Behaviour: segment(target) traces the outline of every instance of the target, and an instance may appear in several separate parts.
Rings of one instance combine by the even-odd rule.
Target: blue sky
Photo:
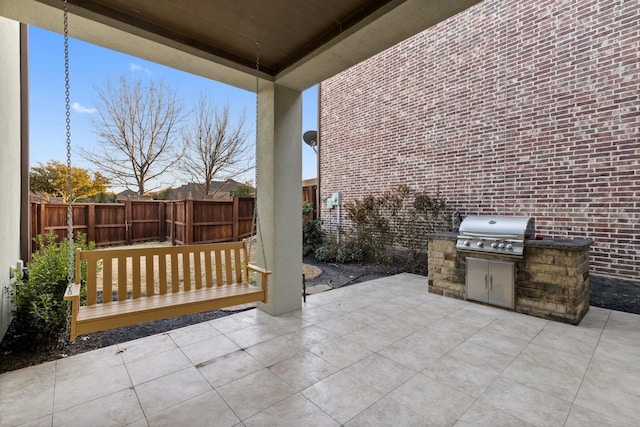
[[[228,103],[231,116],[236,118],[246,112],[246,123],[249,134],[247,142],[253,147],[255,140],[255,94],[241,89],[87,43],[70,38],[70,98],[72,106],[71,119],[72,146],[88,149],[96,142],[93,126],[97,98],[94,87],[103,85],[109,80],[116,82],[121,75],[144,79],[164,80],[165,85],[175,88],[186,107],[191,107],[202,92],[208,95],[220,107]],[[64,55],[62,35],[30,26],[29,36],[30,98],[30,166],[53,160],[66,162],[64,82]],[[303,92],[303,131],[317,129],[317,85]],[[301,179],[316,177],[317,159],[313,150],[304,144],[300,139],[303,149],[303,173]],[[93,164],[86,162],[74,149],[71,162],[76,166],[94,170]],[[253,171],[243,178],[249,180],[253,179]]]

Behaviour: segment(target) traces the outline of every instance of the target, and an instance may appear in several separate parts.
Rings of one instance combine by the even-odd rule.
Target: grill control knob
[[[512,244],[507,244],[506,247],[507,250],[512,250],[513,248]]]
[[[484,244],[482,241],[478,241],[480,242],[477,242],[477,246],[481,248],[482,246],[483,248]]]
[[[466,246],[470,246],[470,242],[467,240],[463,242],[463,245]]]
[[[504,243],[500,243],[498,246],[499,249],[503,249],[505,248],[505,244]]]
[[[495,242],[494,241],[491,245],[491,247],[495,249],[496,248],[498,247],[498,244]]]

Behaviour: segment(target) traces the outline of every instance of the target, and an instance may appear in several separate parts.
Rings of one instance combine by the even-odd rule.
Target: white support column
[[[15,267],[20,257],[21,176],[21,83],[20,60],[20,23],[0,17],[0,168],[2,175],[0,182],[0,200],[2,204],[0,211],[0,341],[4,335],[9,324],[11,307],[9,296],[4,290],[11,282],[10,273],[10,267]]]
[[[302,131],[302,93],[273,83],[261,82],[259,97],[257,180],[259,228],[262,237],[258,241],[258,264],[263,265],[260,240],[264,246],[266,265],[273,273],[270,279],[267,304],[259,304],[260,309],[272,315],[278,315],[296,310],[301,308],[302,276],[302,224],[301,201],[302,151],[301,135]]]

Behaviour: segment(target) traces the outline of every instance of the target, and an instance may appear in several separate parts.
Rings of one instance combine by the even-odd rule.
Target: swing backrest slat
[[[76,256],[78,260],[86,264],[86,304],[109,303],[114,299],[118,301],[196,290],[216,286],[231,285],[235,283],[248,283],[249,277],[247,267],[247,242],[229,242],[186,246],[165,246],[138,248],[114,248],[85,251],[78,250]]]

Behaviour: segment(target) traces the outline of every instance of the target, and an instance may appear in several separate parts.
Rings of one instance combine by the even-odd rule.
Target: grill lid
[[[516,257],[522,257],[524,253],[524,240],[533,237],[535,233],[534,217],[498,216],[471,216],[464,219],[459,228],[459,234],[457,239],[456,248],[463,251],[493,253],[505,256]]]
[[[507,238],[521,240],[533,237],[535,232],[534,227],[534,217],[504,216],[470,216],[463,219],[458,232],[462,235],[492,238]]]

